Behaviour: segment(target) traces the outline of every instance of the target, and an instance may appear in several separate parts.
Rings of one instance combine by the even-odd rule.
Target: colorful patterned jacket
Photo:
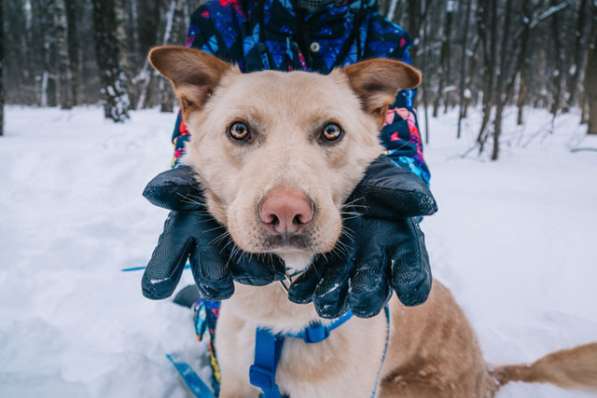
[[[335,1],[320,11],[311,13],[295,8],[292,0],[210,0],[192,15],[186,45],[211,53],[229,62],[237,64],[243,72],[271,69],[286,71],[305,70],[327,74],[335,67],[351,64],[364,59],[378,57],[393,58],[410,63],[409,49],[411,44],[408,34],[399,26],[386,20],[379,14],[376,0]],[[388,111],[385,124],[379,138],[390,156],[400,165],[409,169],[428,183],[430,174],[423,157],[421,136],[413,106],[416,90],[405,90],[399,93],[394,104]],[[187,129],[179,114],[172,137],[175,148],[175,165],[183,155],[185,144],[190,137]]]

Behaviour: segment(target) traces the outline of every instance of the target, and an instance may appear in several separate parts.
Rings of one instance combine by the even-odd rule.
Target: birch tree
[[[129,107],[129,99],[127,91],[125,76],[120,64],[120,52],[118,43],[115,34],[117,27],[117,21],[114,0],[93,0],[93,16],[95,35],[96,62],[98,67],[101,79],[101,92],[103,99],[105,117],[112,120],[117,123],[124,122],[129,119],[128,109]]]
[[[79,101],[79,87],[81,83],[80,78],[80,50],[79,37],[78,22],[79,16],[82,11],[78,0],[64,0],[66,8],[67,34],[68,59],[69,63],[70,83],[70,100],[73,105],[77,105]]]
[[[589,113],[588,134],[597,135],[597,0],[593,0],[592,9],[592,23],[591,46],[590,46],[585,78],[585,88],[587,96],[587,100],[589,109]]]
[[[462,122],[465,116],[466,103],[469,99],[466,92],[467,70],[467,47],[469,36],[469,28],[472,10],[472,0],[467,0],[464,23],[464,30],[462,42],[461,57],[459,91],[459,114],[457,132],[457,138],[461,138],[462,126]]]
[[[574,51],[573,64],[569,67],[568,89],[567,108],[573,107],[576,103],[578,88],[586,57],[588,51],[587,46],[589,40],[587,40],[587,26],[589,26],[590,18],[590,10],[588,7],[589,0],[581,0],[577,12],[577,17],[575,29]]]
[[[4,83],[3,85],[4,69],[3,67],[4,63],[4,5],[2,1],[0,1],[0,136],[4,136],[4,101],[5,103],[4,94]]]
[[[72,81],[70,61],[70,56],[68,47],[67,30],[67,18],[65,0],[53,0],[54,32],[55,47],[57,51],[57,68],[59,87],[59,104],[62,109],[70,109],[73,107],[72,94]]]

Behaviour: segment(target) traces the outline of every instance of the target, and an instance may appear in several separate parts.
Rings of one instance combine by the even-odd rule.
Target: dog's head
[[[226,226],[233,240],[242,250],[252,253],[275,253],[296,267],[305,267],[312,255],[332,251],[341,234],[343,204],[362,177],[366,168],[382,151],[378,137],[387,109],[400,89],[416,87],[422,78],[416,69],[395,60],[373,59],[335,70],[329,76],[313,73],[267,71],[243,74],[237,68],[203,52],[175,46],[164,46],[153,49],[149,56],[151,64],[171,81],[180,102],[184,119],[192,136],[186,161],[197,171],[205,192],[209,211]]]

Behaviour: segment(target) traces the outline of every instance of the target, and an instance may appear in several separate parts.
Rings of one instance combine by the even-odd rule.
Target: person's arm
[[[408,89],[398,93],[395,103],[388,109],[384,126],[381,132],[380,136],[382,143],[387,150],[388,156],[398,164],[409,170],[424,180],[426,184],[429,184],[430,178],[430,173],[423,156],[423,144],[421,132],[419,128],[417,115],[414,109],[414,104],[417,92],[417,89]],[[410,52],[411,43],[409,38],[406,36],[401,38],[400,46],[390,57],[401,61],[410,64],[412,63]]]

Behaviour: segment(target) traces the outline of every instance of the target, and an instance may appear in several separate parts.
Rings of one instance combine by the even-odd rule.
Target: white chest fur
[[[386,336],[386,321],[383,313],[371,319],[361,319],[354,317],[333,332],[325,341],[314,344],[306,344],[302,340],[286,338],[277,372],[276,380],[282,392],[293,398],[369,397],[374,387],[382,359]],[[237,284],[234,296],[223,303],[216,333],[216,347],[222,374],[221,398],[257,397],[259,392],[250,386],[248,376],[254,355],[255,331],[258,326],[271,328],[275,331],[298,331],[314,320],[319,319],[312,305],[297,305],[288,301],[285,291],[277,284],[261,287],[252,287]]]

